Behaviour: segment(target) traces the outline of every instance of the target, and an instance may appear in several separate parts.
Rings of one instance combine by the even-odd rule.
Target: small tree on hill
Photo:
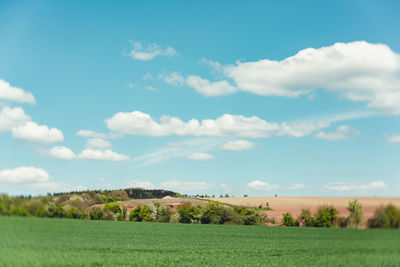
[[[316,227],[332,227],[335,225],[338,215],[338,211],[331,205],[329,206],[325,205],[320,207],[319,206],[317,214],[315,214],[314,225]]]

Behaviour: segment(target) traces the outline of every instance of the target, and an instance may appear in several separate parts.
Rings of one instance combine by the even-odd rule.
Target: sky
[[[398,196],[400,189],[400,19],[400,1],[394,1],[102,1],[6,1],[0,1],[0,192],[15,195],[93,189],[115,189],[128,187],[157,188],[167,189],[186,194],[218,194],[261,196],[265,195],[328,196]]]

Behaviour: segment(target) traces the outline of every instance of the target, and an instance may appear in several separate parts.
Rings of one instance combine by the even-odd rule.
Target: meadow
[[[362,230],[333,228],[279,227],[228,225],[170,224],[164,223],[141,223],[118,221],[105,221],[58,219],[26,217],[0,216],[0,266],[118,266],[122,265],[141,266],[211,266],[342,266],[400,266],[400,230],[366,229]]]

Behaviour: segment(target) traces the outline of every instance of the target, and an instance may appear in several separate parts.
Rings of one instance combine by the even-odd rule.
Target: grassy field
[[[80,220],[15,217],[0,216],[0,266],[97,266],[106,265],[111,266],[122,265],[141,266],[145,265],[170,266],[178,265],[195,266],[217,265],[222,266],[311,266],[400,266],[400,230],[363,230],[341,229],[291,228],[278,227],[246,226],[193,225]]]

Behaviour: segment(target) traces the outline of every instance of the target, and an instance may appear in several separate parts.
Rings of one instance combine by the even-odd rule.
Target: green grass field
[[[107,266],[125,265],[142,266],[146,265],[169,266],[181,265],[196,266],[214,265],[219,266],[345,266],[400,266],[400,230],[363,230],[341,229],[292,228],[277,227],[167,224],[59,219],[15,217],[0,216],[0,266],[7,266]]]

